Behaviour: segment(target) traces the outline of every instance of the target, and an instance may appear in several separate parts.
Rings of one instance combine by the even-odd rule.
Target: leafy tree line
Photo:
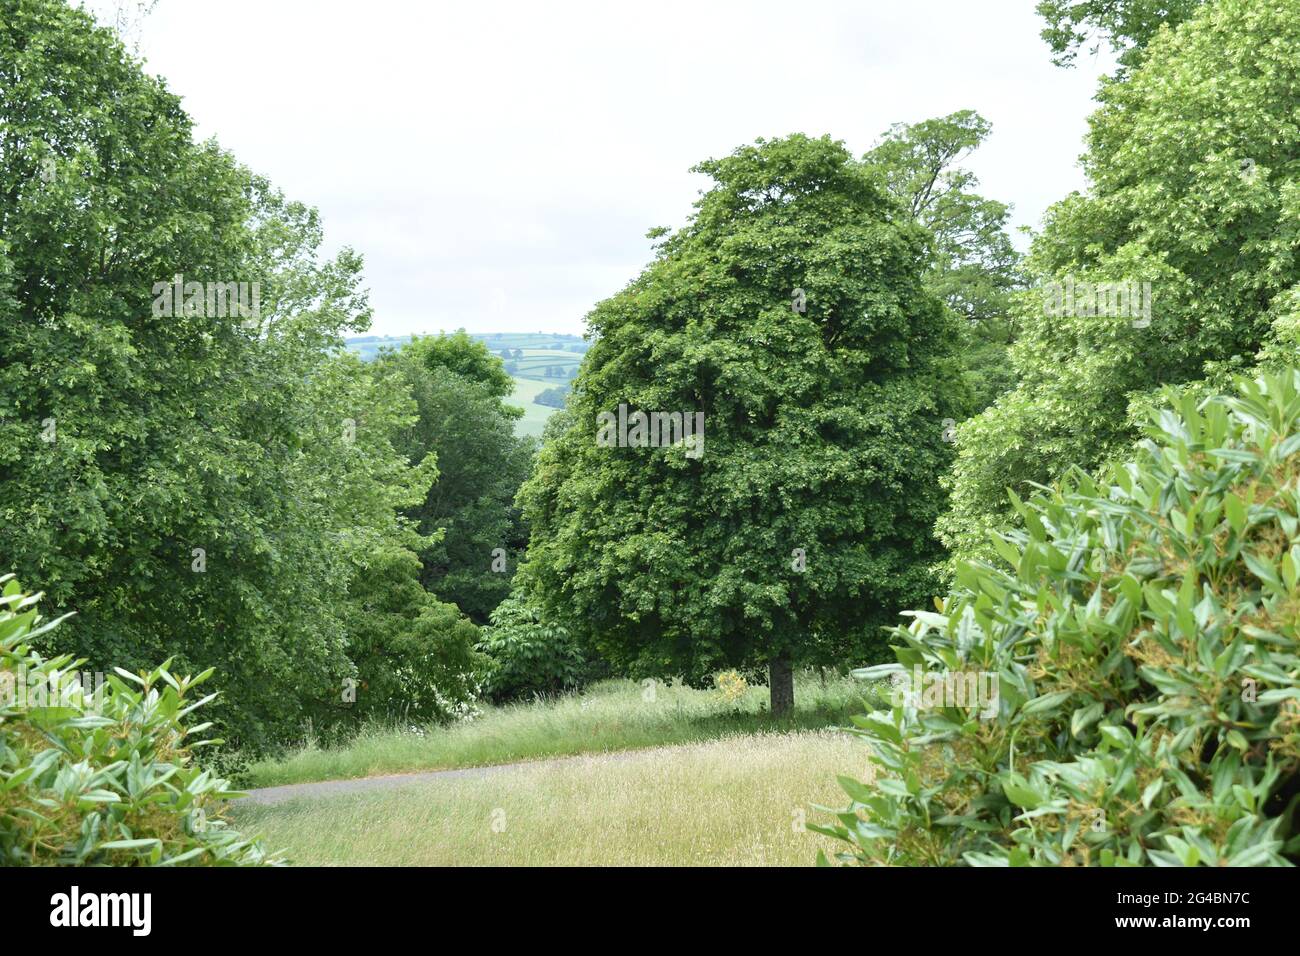
[[[194,143],[191,121],[161,80],[144,75],[111,32],[97,28],[86,14],[54,0],[4,0],[0,5],[0,432],[0,565],[44,590],[53,610],[77,612],[50,650],[73,652],[98,669],[144,670],[169,657],[182,672],[216,668],[213,715],[232,744],[254,751],[292,738],[304,725],[349,727],[369,715],[447,718],[474,699],[486,661],[475,649],[478,628],[506,592],[507,574],[492,569],[493,547],[512,554],[521,547],[519,519],[509,506],[531,452],[510,433],[515,413],[501,404],[510,381],[484,346],[460,337],[415,343],[370,366],[341,349],[343,335],[365,330],[371,318],[357,254],[319,255],[322,231],[316,212],[287,198],[212,142]],[[259,290],[254,314],[212,312],[208,288],[244,282]],[[157,295],[176,279],[184,293],[172,309],[157,309]]]
[[[713,181],[681,230],[657,230],[654,261],[588,316],[593,340],[539,450],[514,436],[508,357],[463,333],[417,339],[364,364],[341,347],[371,320],[356,253],[322,257],[320,221],[211,142],[198,143],[177,99],[84,14],[54,0],[0,0],[0,562],[72,619],[45,630],[7,580],[0,615],[4,670],[83,657],[91,668],[201,675],[222,694],[209,707],[226,737],[248,751],[277,746],[312,725],[345,732],[367,719],[453,720],[479,700],[563,691],[598,673],[710,680],[720,669],[767,670],[773,715],[791,709],[794,667],[876,661],[902,610],[925,607],[896,637],[899,668],[996,671],[1003,697],[992,724],[897,706],[862,726],[884,768],[921,783],[903,792],[845,785],[853,804],[828,831],[847,841],[846,859],[876,862],[1280,862],[1296,857],[1293,630],[1297,381],[1289,371],[1228,387],[1236,371],[1293,367],[1300,344],[1296,163],[1300,1],[1040,3],[1052,52],[1064,64],[1090,43],[1109,42],[1122,67],[1100,90],[1084,160],[1090,187],[1055,204],[1023,262],[1006,235],[1009,207],[984,196],[963,161],[991,129],[973,110],[892,128],[861,158],[828,137],[763,139],[696,167]],[[90,859],[200,853],[264,863],[263,849],[230,833],[190,840],[167,821],[156,838],[126,806],[112,821],[120,841],[0,832],[5,854]],[[1047,309],[1052,283],[1151,283],[1151,319]],[[114,688],[113,716],[142,755],[179,724],[153,712],[125,684]],[[253,313],[212,313],[210,288],[255,283]],[[36,788],[60,786],[29,748],[12,749]],[[120,745],[99,739],[96,767],[110,773]],[[1080,806],[1102,810],[1106,827],[1083,834]],[[1277,685],[1246,701],[1235,683],[1248,678]],[[76,715],[55,728],[66,742],[83,737]],[[174,279],[183,294],[165,311],[155,307]]]
[[[1289,223],[1292,167],[1290,67],[1297,23],[1295,3],[1223,2],[1154,10],[1139,2],[1049,11],[1046,36],[1058,55],[1083,41],[1051,34],[1062,22],[1101,30],[1125,55],[1118,78],[1103,84],[1084,162],[1093,186],[1055,206],[1023,263],[1005,235],[1007,207],[979,195],[958,159],[987,135],[987,123],[970,111],[893,129],[865,158],[906,214],[927,231],[931,253],[920,269],[926,289],[960,318],[962,368],[931,385],[949,404],[952,428],[958,453],[954,469],[931,468],[951,497],[908,496],[907,517],[921,516],[932,499],[942,541],[956,559],[990,553],[990,531],[1015,516],[1007,489],[1023,494],[1075,465],[1090,469],[1130,448],[1162,385],[1181,384],[1209,392],[1225,387],[1230,373],[1258,362],[1287,363],[1295,353],[1294,255]],[[771,144],[758,144],[754,172],[709,194],[733,193],[732,234],[698,258],[728,272],[717,280],[689,256],[692,226],[662,245],[660,257],[632,287],[591,314],[597,340],[575,386],[571,410],[521,497],[535,526],[523,583],[604,657],[632,670],[705,672],[721,663],[756,663],[798,646],[795,659],[813,661],[824,632],[834,631],[839,653],[868,655],[870,627],[854,632],[855,614],[831,612],[825,626],[796,586],[737,554],[758,548],[698,544],[728,500],[756,485],[750,477],[713,489],[702,478],[710,464],[694,465],[673,450],[644,453],[589,448],[592,414],[623,401],[648,409],[710,404],[707,386],[732,355],[744,355],[752,392],[762,397],[763,366],[754,354],[768,336],[763,308],[738,292],[752,273],[797,288],[799,278],[782,272],[782,245],[795,233],[802,188],[815,194],[827,187],[820,177],[799,185],[781,177]],[[1155,290],[1154,320],[1139,322],[1127,315],[1054,314],[1044,306],[1052,282],[1147,283]],[[770,549],[788,512],[805,517],[817,506],[792,503],[788,491],[777,508],[755,504],[726,523],[729,541],[753,535]],[[740,334],[699,352],[691,320],[673,312],[676,300],[687,298],[735,316]],[[780,419],[779,400],[760,400],[762,428],[738,442],[747,465],[760,467]],[[775,239],[752,239],[772,209]],[[897,592],[879,606],[885,617],[901,608]],[[822,434],[797,456],[805,467]],[[912,577],[913,593],[940,585]],[[810,240],[798,264],[817,262]],[[733,417],[718,418],[726,443]],[[636,365],[655,369],[637,383]]]
[[[515,506],[535,449],[514,437],[505,359],[463,334],[412,341],[366,365],[339,351],[341,336],[365,330],[371,316],[352,251],[321,261],[319,221],[211,143],[193,144],[191,124],[161,81],[144,76],[111,36],[60,3],[12,0],[6,46],[4,307],[15,317],[5,330],[4,426],[13,437],[0,513],[14,529],[0,558],[80,617],[69,631],[92,662],[133,668],[171,654],[185,667],[218,666],[225,695],[215,714],[239,745],[254,748],[283,739],[307,720],[324,727],[392,713],[446,719],[468,703],[494,665],[476,649],[477,631],[507,595],[527,546],[517,605],[483,646],[508,647],[512,624],[529,620],[567,647],[575,640],[603,665],[628,674],[679,672],[699,681],[721,666],[773,666],[774,710],[786,709],[793,665],[860,659],[898,609],[934,587],[929,568],[942,558],[928,530],[945,504],[936,483],[952,453],[950,427],[1008,388],[1001,355],[1017,331],[1007,304],[1019,264],[1005,232],[1008,206],[983,198],[960,160],[990,132],[973,111],[891,129],[862,160],[829,141],[790,136],[700,166],[719,181],[689,228],[665,241],[639,292],[621,294],[592,313],[596,341],[573,392],[584,403],[549,432],[554,440]],[[598,403],[665,407],[703,412],[710,455],[697,465],[675,448],[593,479],[600,490],[635,489],[625,506],[648,509],[641,533],[625,513],[575,507],[597,464],[577,442]],[[175,276],[202,285],[246,280],[261,289],[258,316],[209,316],[200,297],[165,317],[149,307],[158,281]],[[686,358],[636,374],[637,359],[670,355],[679,344]],[[686,302],[703,292],[715,300],[700,318],[685,320]],[[132,104],[108,118],[95,106],[118,96]],[[69,62],[79,79],[54,98]],[[530,547],[524,510],[541,522]],[[685,522],[675,534],[657,525],[668,515]],[[793,368],[782,360],[791,348],[805,354]],[[58,222],[68,244],[38,223]]]
[[[556,408],[563,408],[570,389],[568,385],[564,385],[545,389],[538,393],[533,400],[535,404]]]
[[[0,513],[8,529],[0,559],[80,616],[69,631],[91,660],[135,668],[174,654],[185,667],[219,666],[226,695],[216,715],[246,747],[282,740],[307,720],[326,726],[396,713],[445,720],[469,704],[523,629],[626,675],[679,674],[700,682],[721,668],[769,667],[775,712],[788,709],[793,666],[857,662],[882,652],[881,628],[940,586],[936,520],[949,547],[979,548],[990,521],[1005,513],[1003,489],[1125,444],[1132,431],[1113,365],[1080,388],[1091,433],[1073,429],[1059,446],[1016,430],[1017,414],[1039,427],[1074,385],[1054,357],[1071,324],[1045,322],[1030,283],[1063,273],[1152,275],[1173,267],[1154,231],[1175,235],[1177,209],[1134,245],[1119,204],[1099,195],[1061,204],[1024,264],[1007,237],[1008,206],[983,196],[963,159],[989,135],[990,125],[973,110],[892,128],[860,159],[826,137],[764,140],[697,167],[715,179],[688,226],[662,240],[643,275],[589,316],[594,339],[541,453],[514,436],[507,357],[462,333],[412,341],[366,365],[339,351],[343,334],[365,330],[370,317],[355,253],[320,259],[320,222],[210,142],[198,145],[176,100],[84,16],[48,0],[9,0],[0,67],[5,71],[0,271],[6,366],[0,374],[0,426],[8,439]],[[595,438],[597,416],[620,408],[704,418],[704,432],[643,447],[602,447]],[[258,316],[210,316],[200,296],[169,317],[150,308],[157,283],[178,275],[187,283],[257,282]],[[1100,171],[1132,118],[1134,82],[1110,87],[1114,133],[1094,120],[1093,162]],[[1155,58],[1171,34],[1109,19],[1104,28]],[[1198,360],[1194,338],[1161,355],[1160,381],[1186,379]],[[1225,327],[1208,354],[1261,342]],[[1098,243],[1091,231],[1104,212],[1118,225]],[[1115,197],[1138,187],[1128,172],[1112,178]],[[110,98],[127,104],[107,116],[97,106]]]

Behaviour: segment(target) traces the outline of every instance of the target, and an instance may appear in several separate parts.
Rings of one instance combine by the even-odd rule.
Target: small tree
[[[551,694],[575,688],[582,682],[586,670],[583,655],[566,628],[543,618],[538,608],[528,604],[521,594],[513,594],[493,611],[490,626],[483,629],[479,648],[492,662],[484,691],[495,700],[501,701],[533,694]]]
[[[420,561],[412,551],[398,548],[386,548],[370,555],[361,574],[354,580],[346,607],[350,641],[349,654],[356,666],[355,684],[346,685],[339,704],[351,710],[356,721],[377,718],[446,722],[465,712],[476,697],[488,662],[474,650],[479,629],[453,605],[439,601],[419,584]]]

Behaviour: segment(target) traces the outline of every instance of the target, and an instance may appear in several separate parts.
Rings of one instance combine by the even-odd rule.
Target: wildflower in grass
[[[718,674],[715,678],[715,684],[724,703],[735,705],[745,696],[748,689],[747,680],[737,671],[733,669]]]

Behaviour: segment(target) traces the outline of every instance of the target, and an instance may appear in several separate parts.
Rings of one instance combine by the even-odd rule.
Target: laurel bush
[[[976,671],[996,675],[996,707],[946,706],[911,693],[896,693],[891,706],[857,719],[857,732],[870,741],[878,779],[872,784],[840,778],[852,802],[831,824],[812,826],[845,842],[841,862],[913,865],[1291,865],[1300,850],[1295,824],[1300,748],[1300,371],[1240,381],[1234,395],[1204,399],[1167,391],[1131,461],[1110,467],[1095,478],[1076,470],[1026,502],[1014,501],[1024,527],[995,535],[998,563],[960,562],[955,592],[894,631],[896,663],[856,672],[863,677]]]
[[[58,626],[64,618],[42,622],[35,607],[41,595],[25,595],[11,574],[0,580],[0,865],[263,865],[281,862],[256,839],[248,839],[228,826],[222,815],[227,800],[237,795],[226,782],[193,762],[192,752],[217,741],[196,739],[210,724],[187,725],[186,719],[215,695],[192,701],[186,695],[212,675],[211,669],[193,678],[175,678],[164,665],[147,674],[118,673],[84,678],[77,672],[84,662],[65,655],[46,659],[30,648],[29,642]]]

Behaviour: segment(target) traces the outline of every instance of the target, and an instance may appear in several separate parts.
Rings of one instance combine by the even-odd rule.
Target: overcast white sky
[[[994,123],[993,136],[970,161],[987,195],[1015,204],[1016,224],[1036,225],[1046,206],[1085,182],[1077,164],[1097,78],[1111,64],[1085,57],[1073,71],[1052,66],[1032,0],[874,0],[539,2],[404,0],[161,0],[139,33],[139,52],[183,99],[199,128],[295,198],[321,209],[330,250],[349,244],[364,254],[377,335],[445,330],[583,332],[585,312],[633,278],[650,257],[649,227],[681,225],[705,180],[688,167],[761,136],[831,133],[860,155],[890,126],[973,107]]]

